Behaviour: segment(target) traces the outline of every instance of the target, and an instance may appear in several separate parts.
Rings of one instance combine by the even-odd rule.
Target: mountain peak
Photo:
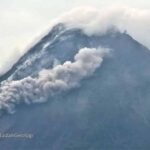
[[[18,80],[28,76],[37,76],[37,75],[41,69],[45,69],[52,68],[53,64],[56,59],[61,63],[65,62],[67,60],[72,60],[74,55],[76,54],[79,49],[86,47],[93,48],[97,48],[103,46],[103,47],[107,47],[113,49],[119,44],[118,41],[119,39],[120,44],[124,43],[124,42],[128,43],[133,42],[133,45],[135,42],[126,32],[122,33],[115,27],[113,26],[104,34],[98,35],[94,35],[90,36],[85,34],[82,30],[77,28],[71,29],[67,29],[67,28],[64,24],[60,23],[59,23],[51,29],[51,31],[46,34],[39,42],[29,49],[29,51],[23,56],[20,59],[12,68],[11,70],[10,70],[0,78],[0,81],[5,80],[8,78],[10,80]]]

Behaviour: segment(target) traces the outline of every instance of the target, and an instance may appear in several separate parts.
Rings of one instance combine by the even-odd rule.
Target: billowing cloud
[[[68,28],[78,28],[82,29],[85,33],[89,35],[102,34],[106,33],[107,30],[114,26],[120,30],[122,32],[127,31],[129,35],[130,35],[135,39],[144,45],[150,48],[150,35],[149,37],[150,29],[150,10],[146,10],[131,8],[123,6],[118,6],[116,7],[109,7],[101,9],[99,9],[88,7],[83,7],[74,9],[71,11],[61,16],[56,20],[56,24],[57,22],[61,22],[65,23]]]
[[[73,88],[79,86],[81,80],[93,74],[93,73],[101,64],[103,60],[104,55],[108,53],[110,49],[101,48],[97,49],[93,48],[89,49],[90,48],[82,48],[84,49],[80,49],[78,53],[76,54],[74,58],[74,62],[68,61],[67,60],[64,64],[55,66],[53,69],[47,70],[42,70],[39,74],[37,78],[27,77],[21,80],[13,81],[4,81],[2,84],[0,88],[0,110],[6,110],[10,113],[13,113],[14,111],[15,106],[20,103],[28,103],[26,104],[35,103],[41,103],[46,101],[55,95]]]

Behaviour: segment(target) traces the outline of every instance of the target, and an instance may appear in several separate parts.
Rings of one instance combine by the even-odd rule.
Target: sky
[[[8,63],[6,62],[16,58],[13,56],[18,56],[18,57],[23,54],[23,52],[27,45],[29,45],[35,38],[36,37],[45,31],[50,25],[51,21],[60,15],[72,9],[73,8],[81,6],[93,6],[98,8],[102,8],[114,5],[125,5],[131,7],[143,9],[150,9],[150,1],[148,0],[93,0],[56,0],[52,1],[48,0],[0,0],[0,70]],[[10,66],[5,66],[8,67]]]

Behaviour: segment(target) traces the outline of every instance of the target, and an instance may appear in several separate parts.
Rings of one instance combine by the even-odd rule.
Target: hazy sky
[[[94,6],[99,8],[114,5],[126,5],[130,7],[145,9],[150,9],[150,1],[148,0],[50,0],[0,0],[0,70],[2,66],[2,65],[6,63],[10,56],[14,55],[18,55],[18,51],[23,50],[26,44],[31,42],[34,37],[43,31],[49,26],[50,22],[53,18],[55,18],[61,14],[73,8],[81,6]]]

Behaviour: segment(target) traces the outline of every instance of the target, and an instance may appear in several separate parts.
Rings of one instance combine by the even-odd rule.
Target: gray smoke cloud
[[[93,74],[94,72],[101,64],[105,55],[105,54],[109,53],[109,49],[103,48],[97,48],[99,49],[91,48],[82,48],[84,49],[80,49],[78,53],[76,54],[74,58],[74,62],[68,61],[61,65],[54,66],[54,68],[52,69],[46,70],[42,70],[36,78],[33,78],[29,76],[21,80],[11,81],[7,81],[3,82],[0,88],[0,110],[5,110],[9,112],[10,113],[14,113],[16,105],[22,103],[30,104],[33,103],[41,103],[45,102],[52,97],[60,93],[76,87],[80,85],[80,81],[84,78],[85,78]]]

